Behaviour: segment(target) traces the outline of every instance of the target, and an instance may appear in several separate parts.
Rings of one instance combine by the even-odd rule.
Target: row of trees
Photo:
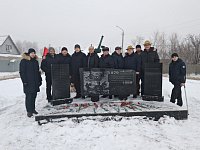
[[[16,40],[16,45],[20,51],[21,53],[28,52],[26,51],[30,48],[34,48],[37,52],[37,54],[42,55],[40,54],[44,51],[40,49],[37,42],[23,41],[18,40],[17,42]]]
[[[152,44],[152,46],[156,47],[158,51],[158,53],[161,59],[170,59],[171,54],[175,52],[179,54],[179,55],[186,63],[195,64],[200,64],[200,33],[199,35],[195,35],[189,34],[185,37],[183,38],[181,38],[178,34],[174,33],[168,36],[165,33],[155,32],[150,40],[151,40]],[[137,36],[136,38],[132,40],[132,44],[135,45],[139,44],[143,44],[144,40],[144,38],[140,36]]]

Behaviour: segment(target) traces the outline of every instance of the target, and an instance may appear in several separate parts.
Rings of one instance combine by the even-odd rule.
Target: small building
[[[21,54],[19,50],[15,44],[12,39],[9,35],[5,35],[7,36],[0,36],[0,72],[15,72],[19,70],[19,63],[21,58]]]
[[[20,52],[15,44],[9,35],[5,35],[7,36],[0,36],[0,54],[7,54],[16,55],[20,55]]]

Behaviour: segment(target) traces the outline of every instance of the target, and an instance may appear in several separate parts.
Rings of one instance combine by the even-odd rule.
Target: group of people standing
[[[143,72],[145,63],[152,63],[159,62],[159,57],[157,53],[157,50],[152,47],[150,41],[146,41],[144,44],[145,48],[143,52],[140,45],[136,45],[136,52],[132,46],[128,46],[126,50],[127,50],[125,56],[122,55],[122,48],[120,47],[115,47],[115,51],[111,54],[109,52],[109,48],[105,47],[102,49],[103,53],[99,58],[98,54],[95,51],[94,47],[90,46],[88,50],[88,54],[86,56],[81,50],[80,45],[76,44],[74,48],[75,52],[71,55],[68,53],[68,49],[65,47],[62,48],[60,54],[55,54],[55,49],[51,47],[49,48],[49,52],[41,64],[41,69],[45,72],[47,85],[46,88],[47,97],[48,101],[52,101],[51,87],[52,83],[51,78],[51,65],[54,64],[69,64],[70,72],[71,82],[74,86],[76,90],[76,96],[73,98],[81,98],[81,90],[79,69],[82,68],[102,68],[125,69],[131,69],[136,71],[137,77],[137,95],[133,95],[134,99],[135,98],[139,95],[140,95],[140,80],[144,81],[143,80],[143,76],[144,74]],[[143,95],[143,85],[142,83],[141,91],[141,95]],[[107,95],[104,95],[103,98],[107,97]]]
[[[147,63],[159,63],[160,60],[157,51],[154,47],[151,47],[151,41],[144,41],[144,50],[141,49],[141,45],[137,45],[135,52],[134,50],[135,48],[129,45],[126,50],[125,56],[122,55],[122,48],[117,46],[112,54],[109,53],[109,48],[105,47],[102,49],[103,53],[99,58],[98,54],[95,51],[94,47],[90,46],[88,50],[89,51],[87,55],[82,52],[80,45],[76,44],[74,48],[74,52],[71,56],[68,52],[68,49],[65,47],[62,48],[60,53],[56,55],[55,49],[52,47],[49,48],[49,52],[43,59],[41,65],[41,69],[45,72],[46,80],[46,88],[47,100],[50,102],[52,99],[52,93],[51,86],[52,88],[51,65],[54,64],[69,64],[69,68],[71,84],[73,84],[76,90],[76,96],[73,98],[85,98],[81,96],[80,74],[79,71],[80,68],[102,68],[125,69],[130,69],[135,70],[136,74],[137,94],[132,96],[135,98],[139,95],[143,95],[144,91],[144,65]],[[31,48],[28,52],[23,54],[23,58],[20,64],[20,73],[24,88],[24,92],[26,95],[26,107],[28,118],[35,114],[39,113],[35,109],[35,99],[42,83],[41,75],[39,71],[39,65],[36,54],[35,50]],[[178,86],[175,86],[174,94],[173,94],[171,102],[174,102],[176,98],[180,99],[180,90],[176,90]],[[173,73],[169,76],[174,78]],[[181,84],[185,82],[181,79]],[[140,80],[141,82],[141,91],[140,88]],[[106,97],[109,95],[105,95],[102,97]],[[171,72],[173,70],[171,66]],[[179,96],[176,95],[179,94]]]

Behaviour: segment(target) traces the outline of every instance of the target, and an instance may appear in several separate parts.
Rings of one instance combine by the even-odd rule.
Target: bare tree
[[[150,39],[152,42],[152,46],[154,46],[156,48],[161,59],[170,59],[171,54],[175,52],[179,54],[179,55],[186,63],[199,64],[200,64],[200,34],[198,35],[192,35],[190,34],[183,38],[182,38],[176,33],[172,33],[172,34],[168,36],[165,33],[157,31],[156,30]],[[140,44],[144,41],[144,38],[140,36],[136,36],[136,38],[132,40],[133,45]]]
[[[18,40],[16,43],[16,45],[20,51],[21,53],[28,52],[26,51],[30,48],[34,48],[38,53],[39,51],[38,43],[37,42],[23,41],[23,42]]]
[[[173,52],[178,52],[180,45],[180,38],[179,38],[177,33],[173,33],[169,38],[170,51]]]
[[[19,41],[15,41],[17,42],[15,43],[21,54],[22,52],[23,54],[23,47],[22,42],[18,40]]]
[[[142,45],[144,41],[144,37],[140,36],[135,36],[137,37],[130,42],[135,46],[138,45]]]
[[[190,44],[191,42],[191,46],[193,49],[193,54],[194,64],[199,64],[200,62],[200,34],[198,35],[193,35],[189,34],[188,37]]]
[[[165,59],[169,58],[169,48],[168,48],[169,46],[167,42],[167,38],[165,33],[161,33],[157,31],[157,32],[154,33],[152,41],[152,45],[156,48],[161,59]]]

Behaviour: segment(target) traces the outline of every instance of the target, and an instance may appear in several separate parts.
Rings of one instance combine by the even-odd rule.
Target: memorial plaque
[[[111,70],[110,72],[108,81],[110,86],[109,87],[109,91],[111,95],[124,95],[135,94],[136,92],[136,88],[135,79],[136,81],[135,71],[131,70],[113,69],[115,70]]]
[[[69,65],[67,64],[54,64],[50,67],[52,67],[52,92],[53,100],[59,99],[63,99],[71,97],[70,96],[70,87],[69,70]]]
[[[153,63],[151,64],[145,64],[144,73],[144,95],[158,96],[162,96],[162,63]]]
[[[92,69],[80,69],[81,83],[81,87],[82,95],[124,95],[135,94],[136,90],[135,75],[135,71],[133,70],[113,69],[104,69],[94,68]]]

